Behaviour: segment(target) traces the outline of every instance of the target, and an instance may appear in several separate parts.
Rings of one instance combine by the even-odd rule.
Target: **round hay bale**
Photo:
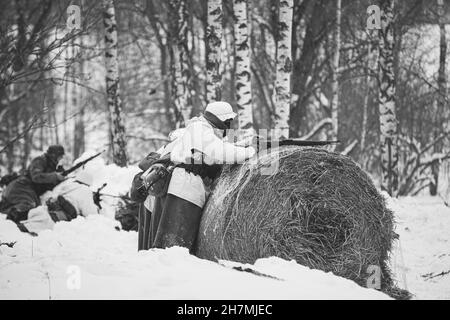
[[[386,292],[392,291],[392,282],[390,272],[387,267],[388,257],[395,234],[393,213],[386,208],[385,200],[376,189],[368,175],[349,157],[315,148],[281,147],[259,157],[258,161],[248,161],[241,165],[225,166],[220,177],[217,181],[205,207],[199,231],[196,253],[199,257],[213,260],[224,259],[246,263],[253,263],[260,258],[275,256],[289,260],[294,259],[300,264],[327,272],[353,280],[365,287],[368,279],[367,269],[371,264],[381,268],[382,290]],[[276,166],[278,162],[278,169],[267,175],[267,166]]]

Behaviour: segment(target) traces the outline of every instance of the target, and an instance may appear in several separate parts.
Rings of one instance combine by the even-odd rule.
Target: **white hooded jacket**
[[[52,195],[55,199],[58,195],[61,195],[74,206],[77,212],[77,215],[87,216],[99,213],[93,199],[92,192],[88,185],[81,184],[72,180],[66,180],[60,184],[53,190]],[[31,232],[38,232],[49,229],[53,229],[55,224],[49,214],[46,206],[40,206],[30,210],[28,214],[28,219],[22,222],[25,227]]]
[[[61,195],[74,206],[77,212],[77,215],[81,215],[85,217],[98,213],[98,209],[93,200],[93,195],[92,191],[88,185],[82,184],[75,181],[65,184],[61,185],[61,187],[58,191],[59,195]]]
[[[225,141],[217,136],[215,131],[211,124],[203,117],[196,117],[188,121],[182,134],[175,140],[167,145],[162,152],[162,156],[170,152],[171,161],[176,164],[185,163],[190,164],[193,149],[203,154],[203,162],[208,165],[217,164],[224,164],[241,163],[250,158],[255,154],[255,149],[251,147],[240,147]],[[188,172],[181,168],[175,168],[169,185],[168,192],[169,193],[186,200],[202,208],[206,201],[206,191],[204,183],[201,177]]]

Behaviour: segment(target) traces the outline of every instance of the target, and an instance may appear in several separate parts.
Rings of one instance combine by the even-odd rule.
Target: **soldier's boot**
[[[64,212],[66,216],[67,219],[65,220],[69,221],[76,218],[77,216],[77,211],[75,207],[66,199],[62,196],[60,194],[57,199],[58,203]],[[64,219],[59,219],[62,220]]]

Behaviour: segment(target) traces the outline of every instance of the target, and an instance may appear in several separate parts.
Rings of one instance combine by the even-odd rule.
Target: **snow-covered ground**
[[[375,290],[360,287],[352,281],[277,258],[260,259],[252,266],[245,265],[265,276],[231,269],[236,264],[228,261],[217,263],[196,258],[182,248],[158,249],[137,253],[137,233],[118,230],[119,223],[112,219],[115,198],[106,196],[102,215],[78,218],[70,222],[58,222],[53,229],[41,232],[37,238],[19,231],[15,225],[0,214],[0,269],[0,299],[226,299],[388,299],[389,297]],[[391,262],[399,286],[408,289],[418,299],[450,299],[450,274],[429,278],[423,276],[429,275],[433,276],[450,269],[450,209],[438,198],[422,197],[418,198],[389,199],[389,206],[395,211],[398,223],[397,228],[401,241],[394,249]],[[94,189],[106,182],[107,186],[103,191],[112,195],[125,193],[137,168],[121,169],[113,165],[106,166],[99,157],[86,166],[85,170],[95,173]]]
[[[409,197],[398,199],[389,199],[388,203],[390,207],[396,214],[397,226],[396,231],[400,236],[400,242],[395,244],[391,261],[392,267],[399,285],[414,294],[416,299],[450,299],[450,210],[439,197]]]
[[[233,270],[220,264],[200,259],[188,254],[187,250],[176,247],[164,250],[156,249],[138,253],[136,249],[137,237],[136,232],[117,231],[115,227],[116,223],[110,219],[102,216],[92,216],[86,219],[79,218],[69,223],[63,222],[58,223],[53,231],[44,231],[37,237],[30,237],[19,232],[11,222],[0,219],[0,233],[3,241],[18,241],[12,248],[2,245],[0,256],[0,299],[77,299],[81,298],[90,299],[341,299],[384,299],[388,297],[375,290],[360,287],[351,281],[315,270],[311,270],[295,263],[273,258],[258,260],[253,267],[258,272],[277,277],[276,279]]]

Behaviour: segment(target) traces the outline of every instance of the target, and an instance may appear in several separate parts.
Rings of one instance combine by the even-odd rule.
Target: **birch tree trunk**
[[[206,86],[207,96],[207,103],[220,100],[221,98],[221,77],[220,70],[221,58],[222,28],[222,19],[223,15],[222,4],[222,0],[208,0],[207,9],[207,19],[206,40],[207,62],[206,60],[207,76],[207,82]]]
[[[339,65],[340,53],[341,41],[340,37],[341,29],[341,0],[336,0],[336,21],[334,41],[334,53],[333,57],[332,78],[332,89],[331,112],[332,125],[331,140],[337,140],[338,136],[338,117],[339,95]]]
[[[106,78],[107,104],[112,123],[111,128],[111,145],[113,156],[113,162],[120,167],[125,167],[127,164],[127,160],[125,134],[125,129],[122,118],[122,103],[120,98],[119,79],[119,70],[117,52],[117,44],[118,40],[117,31],[117,26],[115,16],[115,10],[113,0],[103,0],[104,12],[105,40],[106,51],[105,52]]]
[[[173,60],[172,67],[172,93],[174,105],[177,114],[176,127],[180,127],[190,118],[192,111],[192,106],[190,96],[190,90],[191,78],[189,62],[188,39],[188,14],[185,0],[170,0],[169,4],[171,9],[170,13],[171,19],[171,37],[174,44],[172,47],[172,55]]]
[[[393,14],[394,0],[380,0],[381,18],[381,28],[379,32],[379,105],[380,129],[381,159],[382,189],[386,191],[392,196],[396,196],[398,189],[398,167],[397,126],[395,96],[395,80],[393,64],[394,56]]]
[[[446,60],[447,48],[445,26],[445,22],[444,0],[437,0],[437,11],[440,34],[440,51],[438,77],[438,95],[437,102],[436,119],[434,137],[437,138],[444,130],[448,130],[448,126],[446,124],[447,118],[449,113],[446,108],[446,99],[447,95],[446,82]],[[432,170],[433,180],[430,184],[430,194],[434,196],[437,194],[439,185],[439,180],[440,162],[435,162],[431,168]],[[443,147],[443,143],[436,143],[433,149],[435,153],[441,152]],[[442,120],[444,117],[444,123]]]
[[[293,6],[293,0],[279,0],[278,29],[277,49],[276,72],[276,78],[274,94],[275,114],[275,128],[274,133],[275,137],[281,139],[289,137],[289,124],[291,92],[290,87],[290,80],[293,65],[292,64],[292,55],[291,51],[292,41],[292,28]]]
[[[240,135],[244,138],[254,134],[252,106],[251,76],[250,67],[250,45],[247,0],[234,0],[233,8],[235,19],[234,29],[235,41],[235,72],[236,78],[235,85],[238,119],[239,123]]]

